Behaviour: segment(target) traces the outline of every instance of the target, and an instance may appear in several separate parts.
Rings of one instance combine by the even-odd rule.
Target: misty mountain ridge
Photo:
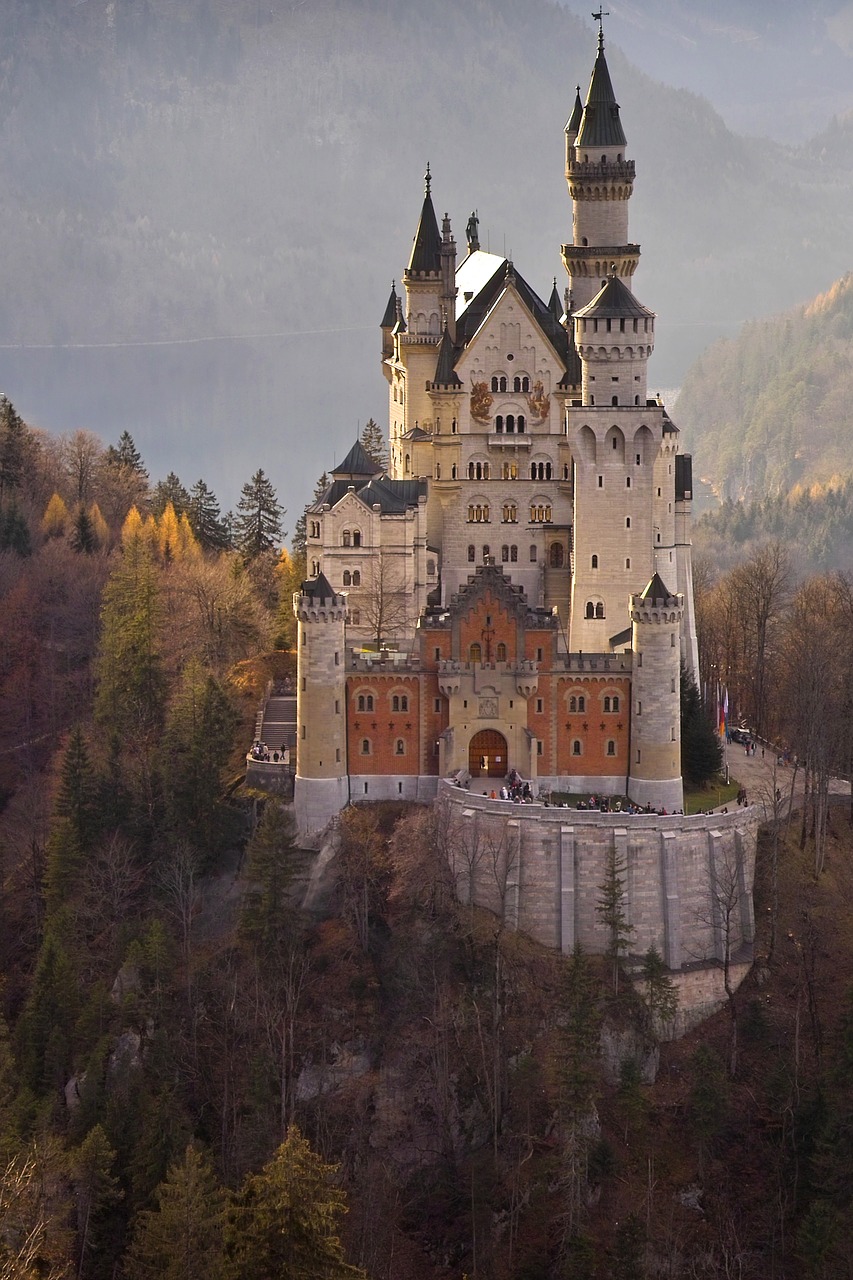
[[[531,0],[522,14],[506,0],[407,7],[398,0],[333,0],[309,5],[189,0],[177,12],[161,0],[31,6],[12,0],[0,68],[0,152],[6,283],[0,302],[0,384],[29,420],[55,431],[87,426],[111,440],[130,429],[155,474],[176,469],[188,483],[203,473],[229,506],[243,476],[260,464],[277,483],[293,524],[319,472],[339,460],[368,416],[387,421],[386,392],[379,365],[378,323],[391,285],[405,266],[420,206],[424,164],[432,164],[435,206],[450,210],[458,240],[471,208],[480,210],[482,243],[509,255],[541,295],[566,283],[558,249],[571,235],[571,207],[563,175],[563,129],[578,82],[585,91],[596,50],[592,29],[548,0]],[[651,385],[675,384],[702,347],[743,320],[802,301],[846,271],[853,218],[846,191],[853,168],[853,130],[845,120],[825,130],[821,151],[735,137],[706,100],[657,83],[633,68],[618,48],[619,26],[614,16],[606,27],[608,59],[638,177],[630,212],[632,236],[644,246],[636,294],[660,316]]]

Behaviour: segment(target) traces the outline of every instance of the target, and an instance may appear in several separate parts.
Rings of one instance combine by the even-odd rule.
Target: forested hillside
[[[191,471],[203,449],[207,481],[231,506],[241,446],[251,448],[293,511],[304,503],[311,478],[343,455],[367,417],[385,421],[385,385],[379,369],[378,324],[391,285],[406,263],[420,205],[424,168],[431,161],[435,204],[451,213],[460,247],[466,218],[477,207],[484,245],[509,254],[542,297],[565,280],[558,247],[570,236],[571,212],[563,175],[563,129],[578,83],[586,88],[595,52],[593,28],[548,0],[516,5],[503,0],[433,0],[427,7],[396,0],[314,0],[309,4],[247,0],[87,0],[83,2],[7,0],[0,63],[0,223],[3,229],[4,287],[0,301],[0,384],[29,419],[57,431],[88,427],[110,438],[127,428],[158,471]],[[641,76],[629,63],[631,30],[614,15],[607,27],[608,59],[638,177],[631,208],[631,234],[643,245],[637,295],[660,315],[653,381],[670,387],[707,342],[739,322],[809,297],[848,269],[853,216],[846,194],[853,160],[850,125],[842,121],[818,146],[795,148],[734,136],[704,100]]]
[[[619,869],[599,887],[606,957],[547,952],[457,899],[447,851],[459,836],[439,807],[357,806],[341,816],[337,855],[318,876],[313,852],[296,849],[284,807],[244,787],[245,751],[266,682],[292,673],[289,594],[302,568],[280,552],[281,508],[263,471],[247,479],[234,514],[223,514],[208,483],[153,478],[129,435],[108,446],[85,431],[60,439],[31,430],[7,399],[0,407],[0,1275],[9,1280],[276,1280],[313,1274],[374,1280],[626,1280],[844,1276],[849,1257],[853,1198],[848,1149],[853,955],[848,811],[828,804],[828,776],[849,755],[850,589],[841,578],[794,585],[781,551],[700,587],[701,640],[715,672],[728,671],[738,704],[765,719],[799,751],[810,795],[801,820],[790,810],[789,771],[756,800],[769,818],[758,867],[759,968],[719,1017],[672,1045],[665,1041],[678,1007],[658,954],[633,955]],[[772,682],[755,681],[772,648]],[[499,847],[477,851],[500,867]]]
[[[845,275],[827,292],[799,309],[746,325],[737,337],[714,344],[690,369],[678,399],[676,414],[684,433],[685,446],[694,452],[698,477],[721,499],[743,499],[754,505],[745,517],[758,534],[783,534],[795,541],[805,533],[821,506],[826,511],[825,527],[814,548],[817,565],[840,564],[849,540],[849,479],[853,470],[853,450],[850,433],[850,406],[853,401],[853,276]],[[726,527],[735,519],[732,512],[724,520]]]

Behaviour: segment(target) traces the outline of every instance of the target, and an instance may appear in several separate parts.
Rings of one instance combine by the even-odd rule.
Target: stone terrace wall
[[[466,792],[441,780],[438,800],[446,805],[452,832],[449,844],[460,898],[492,910],[543,944],[569,953],[577,941],[586,952],[603,953],[608,939],[597,912],[609,851],[615,850],[625,871],[627,921],[633,928],[630,951],[641,956],[654,944],[672,971],[685,973],[697,967],[718,966],[727,954],[737,965],[738,981],[747,971],[754,939],[753,886],[759,812],[753,807],[726,814],[674,816],[607,814],[538,805],[519,806]]]

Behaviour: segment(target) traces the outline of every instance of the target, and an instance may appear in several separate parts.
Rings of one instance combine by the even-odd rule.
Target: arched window
[[[599,566],[598,557],[597,553],[591,556],[591,567],[593,570],[597,570]]]
[[[348,547],[352,545],[352,536],[350,530],[344,530],[342,537],[342,544],[344,547]]]
[[[490,465],[488,461],[483,464],[483,478],[487,480],[490,478]]]
[[[579,713],[585,713],[585,695],[579,695],[578,700],[578,709]]]
[[[395,745],[395,755],[400,756],[405,755],[405,744],[403,739],[397,738]]]
[[[469,661],[473,663],[477,663],[481,662],[481,647],[479,643],[471,643],[469,650]]]
[[[603,708],[604,712],[611,712],[611,699],[609,696],[605,696],[603,702]]]
[[[599,602],[595,608],[595,615],[596,619],[603,619],[605,615],[604,603]]]
[[[487,563],[489,561],[491,553],[490,551],[490,547],[488,544],[484,544],[482,548],[482,557],[483,563]]]
[[[516,376],[513,381],[513,391],[517,393],[521,391],[521,380],[519,376]]]
[[[549,555],[549,560],[551,568],[562,568],[564,560],[564,549],[561,543],[551,543]]]
[[[353,530],[353,547],[361,547],[361,532],[358,530]]]
[[[441,467],[440,463],[435,463],[435,479],[440,481],[441,475]]]
[[[518,556],[518,549],[517,545],[512,545],[510,548],[510,559],[512,563],[517,562]]]
[[[625,565],[626,570],[630,570],[631,566],[631,562],[630,558],[626,558]]]
[[[616,753],[616,745],[615,741],[611,739],[607,741],[607,749],[606,754],[610,757],[615,757]]]
[[[509,545],[503,545],[501,549],[501,559],[502,563],[509,563]]]
[[[519,434],[524,434],[526,424],[524,415],[519,415],[517,419],[517,430]]]
[[[563,480],[568,482],[570,475],[569,464],[565,463],[563,467]]]
[[[359,711],[367,711],[372,712],[374,709],[374,698],[372,694],[363,694],[358,696],[358,702],[357,706]]]
[[[585,615],[586,619],[593,619],[595,616],[595,604],[591,601],[587,601],[585,609]]]
[[[503,415],[497,415],[495,421],[495,427],[496,433],[503,433],[504,427],[504,422]]]
[[[545,469],[545,478],[550,480],[552,477],[552,463],[548,462]]]
[[[572,756],[580,756],[582,753],[582,746],[580,740],[574,739],[572,745]]]
[[[468,479],[475,479],[475,466],[474,462],[469,462],[468,467]]]
[[[469,544],[467,550],[467,558],[469,562],[474,562],[476,558],[476,552],[474,544]]]
[[[507,648],[505,643],[501,642],[497,644],[496,655],[496,660],[499,662],[505,662],[507,659]]]
[[[522,383],[521,390],[524,392],[529,392],[530,388],[530,380],[528,376],[524,376],[522,379]]]
[[[356,570],[352,572],[352,586],[361,586],[361,578],[360,571]]]
[[[515,420],[514,415],[510,414],[506,416],[506,433],[514,433],[515,429]]]
[[[507,392],[507,378],[503,375],[499,380],[499,391],[503,392]]]
[[[349,570],[345,570],[343,573],[343,584],[345,587],[351,585],[352,581],[352,576]]]
[[[451,479],[456,480],[458,477],[458,467],[455,463],[451,465]]]
[[[366,738],[361,740],[361,754],[367,756],[371,754],[371,744],[370,739]]]
[[[491,391],[495,394],[498,390],[498,378],[494,375],[491,379]]]

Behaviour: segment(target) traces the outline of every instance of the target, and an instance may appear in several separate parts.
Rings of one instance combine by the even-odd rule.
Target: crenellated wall
[[[569,953],[577,942],[584,951],[595,954],[606,951],[608,938],[597,910],[610,852],[614,851],[624,871],[626,920],[632,930],[629,952],[641,958],[654,944],[681,988],[683,1021],[699,1010],[706,1012],[722,999],[722,966],[728,955],[732,985],[737,986],[751,965],[755,928],[752,897],[759,816],[756,808],[738,809],[734,813],[686,816],[606,814],[540,805],[517,806],[468,792],[441,780],[437,802],[445,805],[453,836],[448,840],[459,897],[491,910],[544,945]],[[711,969],[717,974],[699,982],[696,972]]]

